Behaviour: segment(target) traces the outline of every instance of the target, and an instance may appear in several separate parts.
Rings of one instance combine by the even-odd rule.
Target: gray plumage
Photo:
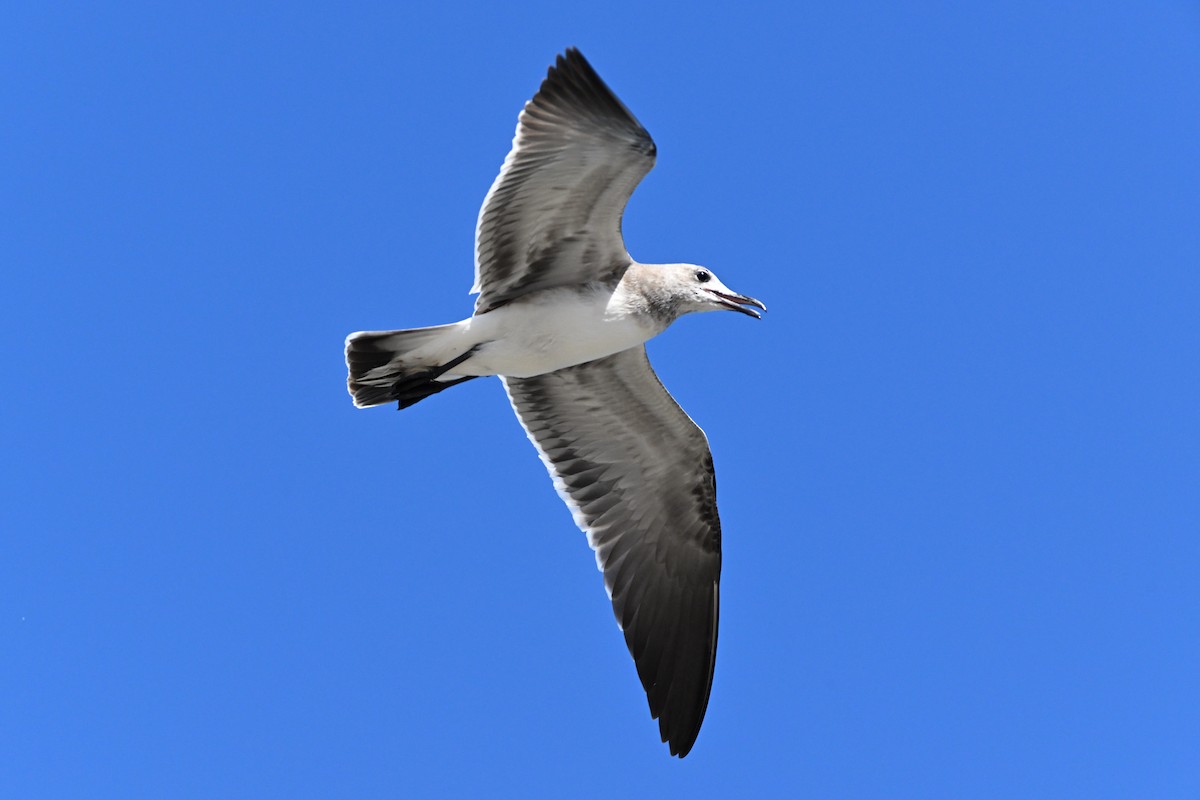
[[[717,646],[721,545],[712,460],[706,437],[664,389],[651,368],[643,348],[635,348],[598,360],[527,379],[504,378],[510,401],[596,554],[614,609],[664,741],[670,741],[672,754],[686,755],[694,743],[708,703]]]
[[[625,205],[636,186],[654,165],[656,148],[649,134],[600,79],[578,50],[569,49],[549,72],[539,91],[521,112],[513,146],[482,205],[476,229],[476,313],[483,313],[530,291],[595,281],[616,282],[631,262],[621,237],[620,222]]]
[[[721,535],[712,458],[705,435],[667,393],[651,368],[643,344],[685,313],[724,309],[757,317],[763,303],[730,290],[708,269],[691,264],[641,265],[628,255],[621,234],[621,217],[631,192],[654,164],[655,146],[648,133],[600,79],[577,49],[562,54],[520,116],[513,146],[484,201],[476,227],[475,291],[479,292],[473,316],[456,323],[418,329],[358,332],[347,338],[348,387],[357,407],[396,402],[401,409],[474,376],[500,375],[516,413],[593,550],[663,741],[681,758],[692,749],[704,718],[712,684],[718,632]]]

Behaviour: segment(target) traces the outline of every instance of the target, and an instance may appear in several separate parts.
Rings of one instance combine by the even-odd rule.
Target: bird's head
[[[669,267],[672,273],[674,287],[679,303],[679,312],[683,313],[722,310],[730,310],[740,312],[758,319],[762,316],[756,309],[766,312],[766,306],[757,299],[735,292],[723,284],[712,271],[705,267],[688,264],[676,264]]]

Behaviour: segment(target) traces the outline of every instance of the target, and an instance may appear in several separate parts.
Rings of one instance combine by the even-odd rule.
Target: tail
[[[442,363],[452,345],[447,342],[457,324],[446,325],[406,330],[356,332],[346,339],[346,362],[349,370],[348,387],[356,407],[369,407],[396,401],[402,410],[429,396],[470,379],[475,376],[441,378],[444,374],[470,357],[475,350],[468,350]]]

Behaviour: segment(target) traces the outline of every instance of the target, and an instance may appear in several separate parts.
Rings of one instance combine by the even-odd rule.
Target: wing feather
[[[602,359],[531,378],[503,378],[513,407],[594,551],[627,643],[664,742],[669,742],[672,754],[686,755],[696,740],[708,702],[716,653],[721,544],[711,456],[705,435],[667,393],[655,375],[641,346]]]
[[[476,313],[482,313],[529,292],[550,287],[617,280],[631,262],[621,235],[621,219],[626,203],[638,183],[654,164],[655,146],[648,133],[604,83],[578,50],[572,48],[559,56],[539,89],[520,114],[512,148],[481,207],[476,229],[475,270]]]

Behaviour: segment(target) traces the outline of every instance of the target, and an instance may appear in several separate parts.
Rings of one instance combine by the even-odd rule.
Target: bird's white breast
[[[642,317],[631,311],[621,290],[583,289],[571,287],[534,293],[464,322],[468,337],[479,345],[476,354],[453,372],[465,375],[501,375],[524,378],[542,374],[607,356],[644,343],[658,332]]]

